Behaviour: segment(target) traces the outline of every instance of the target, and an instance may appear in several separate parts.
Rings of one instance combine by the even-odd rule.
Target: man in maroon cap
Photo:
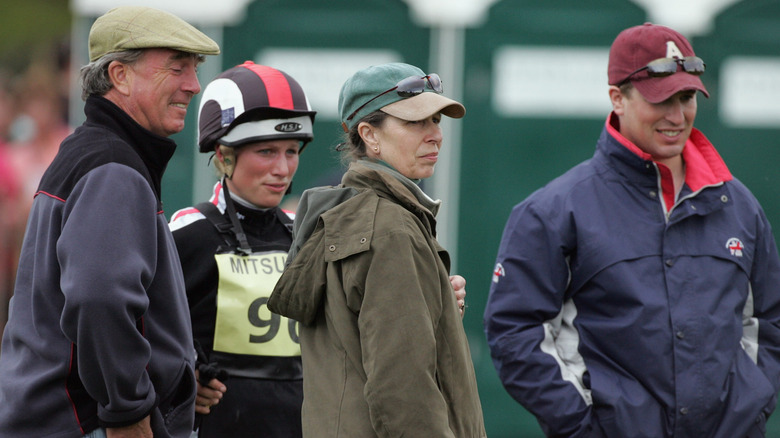
[[[494,363],[508,393],[535,415],[547,436],[586,437],[689,437],[724,438],[765,436],[765,423],[775,407],[780,381],[780,260],[769,222],[754,195],[732,175],[712,144],[693,125],[697,110],[697,91],[709,96],[700,78],[706,67],[683,36],[668,27],[646,24],[621,31],[611,47],[608,66],[609,94],[613,106],[592,159],[578,165],[515,207],[504,230],[485,314],[485,328]]]

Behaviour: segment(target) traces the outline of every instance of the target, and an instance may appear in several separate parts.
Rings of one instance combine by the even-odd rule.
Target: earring
[[[374,146],[376,147],[373,148],[375,152],[378,152],[378,147]]]

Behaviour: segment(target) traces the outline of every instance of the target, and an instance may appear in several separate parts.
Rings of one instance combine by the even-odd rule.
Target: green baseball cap
[[[89,57],[91,62],[109,53],[135,49],[162,48],[177,50],[189,53],[205,55],[216,55],[221,52],[217,43],[188,23],[172,14],[154,8],[135,6],[121,6],[110,10],[95,21],[89,33]]]
[[[402,81],[411,77],[423,78],[427,81],[427,75],[420,68],[404,63],[387,63],[366,68],[357,72],[344,83],[341,90],[338,106],[343,128],[346,133],[365,116],[380,109],[385,112],[400,119],[412,121],[421,120],[438,113],[454,118],[462,118],[465,114],[465,108],[461,103],[443,96],[437,92],[428,84],[417,94],[407,98],[395,91],[395,87]]]

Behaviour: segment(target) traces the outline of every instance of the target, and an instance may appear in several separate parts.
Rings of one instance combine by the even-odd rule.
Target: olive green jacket
[[[431,210],[438,206],[410,181],[393,170],[372,162],[358,161],[350,166],[339,188],[316,190],[305,195],[298,214],[296,236],[308,236],[278,282],[269,303],[271,310],[301,322],[300,336],[304,373],[304,403],[302,412],[304,437],[436,437],[481,438],[486,436],[471,355],[449,278],[449,255],[435,240],[435,218]],[[302,228],[301,223],[313,225],[311,232]]]

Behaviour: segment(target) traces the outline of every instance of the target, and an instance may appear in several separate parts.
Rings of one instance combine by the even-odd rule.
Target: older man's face
[[[197,75],[198,56],[170,49],[149,49],[142,58],[129,68],[130,92],[124,109],[139,124],[153,133],[166,137],[183,130],[187,108],[193,96],[200,92],[200,86]]]

